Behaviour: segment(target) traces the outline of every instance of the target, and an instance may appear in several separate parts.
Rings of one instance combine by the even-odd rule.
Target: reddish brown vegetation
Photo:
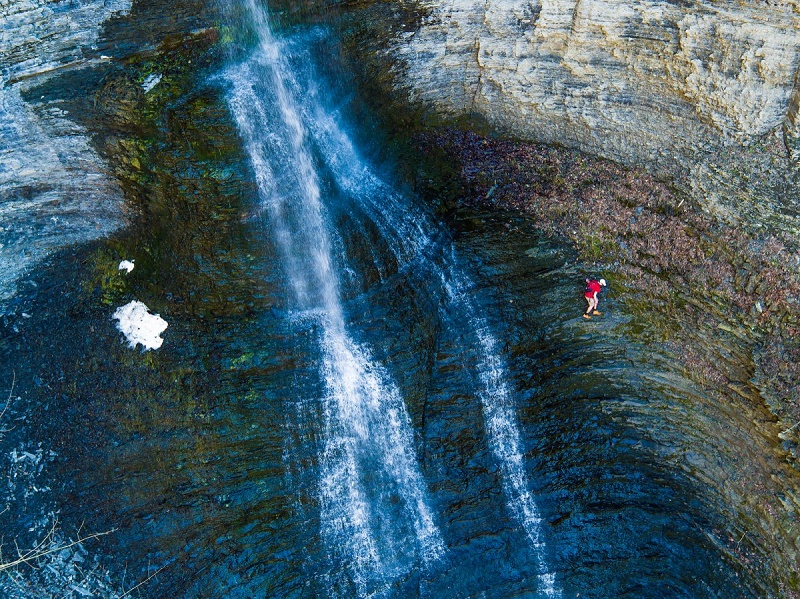
[[[468,191],[460,201],[466,206],[512,209],[528,214],[545,234],[565,238],[577,247],[583,259],[610,273],[616,288],[626,291],[626,305],[635,312],[646,313],[665,339],[672,341],[690,373],[722,387],[736,378],[745,383],[755,372],[760,388],[773,398],[772,407],[782,419],[800,420],[800,397],[796,383],[800,378],[800,323],[797,316],[800,282],[797,272],[800,256],[795,239],[767,233],[756,237],[726,227],[648,173],[589,156],[573,150],[524,142],[482,137],[473,133],[445,129],[420,136],[420,150],[443,149],[461,164],[461,175]],[[697,329],[718,332],[718,328],[735,335],[754,353],[754,367],[747,372],[732,373],[718,362],[715,355],[686,340],[697,339]]]

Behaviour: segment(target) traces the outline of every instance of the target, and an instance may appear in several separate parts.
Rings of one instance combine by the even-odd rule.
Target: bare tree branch
[[[8,397],[3,408],[0,412],[0,422],[8,409],[12,398],[14,387],[15,387],[16,375],[15,371],[12,371],[12,384],[9,393]],[[0,428],[0,433],[4,432],[8,432],[9,429],[4,429]]]
[[[118,599],[122,599],[130,594],[139,587],[143,585],[153,578],[165,568],[166,568],[166,565],[159,568],[149,576],[124,593],[124,594],[120,595]]]
[[[44,538],[33,548],[23,551],[17,547],[18,558],[11,561],[0,563],[0,572],[25,564],[27,564],[47,555],[67,549],[83,543],[88,540],[101,537],[115,532],[115,529],[98,533],[93,533],[83,536],[79,536],[77,540],[61,543],[55,542],[55,533],[57,525],[57,519]]]

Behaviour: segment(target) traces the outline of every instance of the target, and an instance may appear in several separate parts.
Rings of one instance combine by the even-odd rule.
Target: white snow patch
[[[150,314],[146,305],[139,301],[134,300],[124,306],[118,307],[112,318],[119,321],[117,328],[125,335],[131,348],[135,348],[137,344],[141,343],[145,350],[160,348],[164,341],[160,336],[169,324],[157,314]]]
[[[134,261],[123,260],[119,263],[118,270],[126,270],[127,273],[129,273],[133,270],[135,266],[133,262]]]
[[[160,82],[162,78],[162,74],[150,74],[141,84],[145,94],[149,92]]]

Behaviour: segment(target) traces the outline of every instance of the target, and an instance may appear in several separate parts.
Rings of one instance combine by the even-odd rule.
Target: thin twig
[[[166,568],[166,564],[158,569],[149,576],[127,591],[123,594],[118,597],[121,599],[125,597],[131,593],[139,587],[146,583],[154,577],[164,569]]]
[[[15,386],[16,376],[15,371],[12,371],[12,383],[7,400],[6,399],[5,405],[0,413],[0,420],[2,419],[6,412],[10,404],[13,392]],[[1,433],[6,431],[0,431]]]
[[[781,434],[786,434],[793,430],[793,429],[799,425],[800,425],[800,421],[799,421],[793,425],[789,428],[782,432]],[[0,415],[1,417],[1,413]]]
[[[33,548],[23,552],[17,547],[18,559],[4,563],[0,563],[0,572],[20,565],[25,564],[47,555],[67,549],[80,544],[88,540],[101,537],[113,533],[117,529],[113,529],[103,532],[90,534],[64,544],[58,544],[54,547],[47,549],[42,548],[49,543],[54,541],[55,523],[41,542]]]
[[[741,537],[737,543],[736,546],[737,552],[742,541],[745,537],[747,533],[747,531],[744,531]]]

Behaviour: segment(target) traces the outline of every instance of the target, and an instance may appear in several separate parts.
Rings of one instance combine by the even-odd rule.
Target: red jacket
[[[594,297],[598,293],[601,291],[601,287],[600,283],[596,280],[588,281],[585,293],[585,297],[590,298]]]

